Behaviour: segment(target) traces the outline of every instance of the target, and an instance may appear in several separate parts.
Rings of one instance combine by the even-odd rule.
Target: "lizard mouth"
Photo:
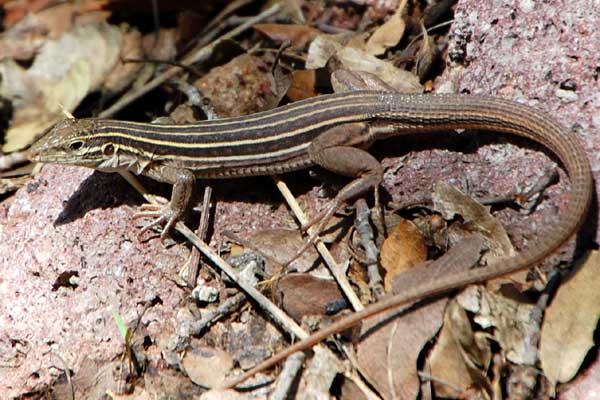
[[[35,143],[25,152],[25,154],[26,158],[31,161],[34,162],[41,162],[46,161],[46,157],[42,156],[44,152],[44,146],[40,146],[39,144]]]

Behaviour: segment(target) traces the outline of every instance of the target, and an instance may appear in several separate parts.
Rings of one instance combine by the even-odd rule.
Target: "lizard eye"
[[[102,153],[106,156],[110,156],[114,155],[115,151],[115,149],[114,145],[109,143],[109,144],[104,145],[102,148]]]
[[[76,141],[69,143],[69,145],[68,146],[70,150],[72,150],[76,151],[81,149],[84,145],[85,144],[81,141]]]

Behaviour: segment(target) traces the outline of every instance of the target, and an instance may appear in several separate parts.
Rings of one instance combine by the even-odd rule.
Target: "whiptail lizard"
[[[85,166],[103,171],[129,170],[174,185],[170,203],[161,208],[147,208],[140,215],[157,217],[151,226],[165,222],[164,234],[181,216],[189,203],[195,178],[226,178],[278,174],[318,165],[336,173],[356,178],[341,190],[327,210],[329,216],[344,202],[382,183],[383,170],[378,161],[365,150],[374,141],[400,135],[458,129],[473,129],[518,135],[542,144],[557,156],[570,178],[571,188],[568,206],[558,222],[547,229],[524,252],[495,264],[429,282],[370,306],[297,343],[255,369],[262,369],[277,362],[293,352],[305,349],[330,335],[343,330],[365,318],[415,300],[518,271],[538,262],[553,252],[578,230],[584,219],[592,194],[592,177],[586,156],[577,136],[564,128],[550,116],[530,107],[502,99],[464,95],[415,95],[370,91],[359,91],[320,96],[249,116],[202,122],[190,125],[164,125],[97,119],[68,119],[59,123],[30,148],[30,158],[35,161]]]

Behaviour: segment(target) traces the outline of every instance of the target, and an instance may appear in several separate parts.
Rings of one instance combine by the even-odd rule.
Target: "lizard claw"
[[[142,227],[138,235],[138,240],[143,241],[143,234],[157,226],[165,224],[160,235],[161,241],[164,241],[170,231],[177,222],[181,215],[170,207],[170,203],[165,204],[144,204],[140,207],[140,211],[133,215],[134,220],[142,218],[155,218],[150,223]]]

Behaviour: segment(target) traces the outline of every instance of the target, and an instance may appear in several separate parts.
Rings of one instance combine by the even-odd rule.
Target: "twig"
[[[160,59],[156,59],[148,57],[140,59],[134,58],[124,58],[120,61],[123,63],[135,63],[144,64],[167,65],[176,67],[188,72],[193,75],[197,77],[201,77],[202,73],[195,68],[191,66],[182,64],[178,62],[174,61]]]
[[[231,39],[255,24],[264,20],[278,13],[281,9],[281,5],[277,3],[271,7],[255,17],[249,19],[243,24],[225,34],[208,45],[201,48],[196,51],[193,51],[183,58],[181,64],[191,64],[204,61],[211,55],[214,48],[225,40]],[[99,114],[99,118],[105,118],[110,117],[132,102],[160,85],[172,77],[180,71],[180,67],[172,67],[167,70],[144,85],[137,90],[131,92],[116,102],[110,107]]]
[[[349,315],[326,327],[312,334],[310,338],[301,341],[294,344],[249,370],[242,375],[224,384],[224,388],[234,387],[259,372],[274,365],[295,352],[309,348],[325,339],[331,335],[355,325],[367,318],[389,310],[396,309],[423,298],[446,293],[451,290],[471,282],[478,282],[489,279],[488,276],[495,273],[486,268],[458,271],[456,266],[472,265],[471,261],[479,258],[479,253],[473,254],[472,249],[479,249],[483,239],[479,236],[474,236],[468,240],[463,241],[460,247],[455,246],[443,256],[430,263],[427,268],[432,271],[443,271],[447,272],[450,267],[453,271],[443,278],[450,282],[443,287],[428,284],[418,285],[404,288],[403,292],[387,297],[363,310]]]
[[[194,324],[192,329],[193,329],[194,334],[200,336],[213,324],[225,316],[234,312],[241,308],[246,303],[247,299],[246,295],[243,293],[239,293],[227,299],[214,310],[211,310],[206,313],[203,312],[204,315],[202,319]]]
[[[226,17],[230,16],[232,14],[240,8],[252,2],[254,0],[234,0],[228,4],[206,25],[202,31],[203,36],[208,32],[217,28],[218,24],[224,21]]]
[[[18,151],[0,156],[0,171],[6,170],[10,169],[16,165],[27,162],[28,160],[27,156],[25,151]]]
[[[355,311],[359,311],[365,308],[364,307],[350,285],[345,275],[321,239],[317,237],[315,244],[318,252],[323,258],[331,273]],[[308,225],[308,220],[287,186],[282,180],[277,177],[274,177],[277,186],[283,196],[287,202],[298,221],[304,226]],[[308,232],[310,236],[312,236],[314,228],[309,226]]]
[[[240,278],[236,270],[232,267],[216,253],[181,221],[178,221],[175,226],[176,230],[189,240],[201,253],[211,261],[226,274],[249,296],[283,328],[289,333],[303,340],[309,338],[310,334],[302,329],[296,322],[244,279]],[[119,173],[148,201],[155,204],[156,201],[128,170]],[[324,248],[328,258],[333,260],[333,258],[321,241],[321,244]],[[319,344],[322,349],[329,352],[329,349]],[[301,217],[306,218],[303,214],[300,209]],[[299,207],[296,202],[295,207]]]
[[[186,95],[188,99],[188,103],[193,106],[200,108],[206,116],[208,120],[213,120],[218,119],[218,115],[210,103],[210,100],[202,94],[200,90],[195,86],[181,79],[172,79],[171,81],[176,85],[178,89]]]
[[[199,250],[195,247],[193,247],[189,256],[186,262],[179,272],[179,277],[185,282],[187,286],[192,288],[196,286],[196,282],[199,270],[200,256]],[[205,188],[199,225],[196,231],[196,233],[201,240],[206,241],[210,216],[210,206],[212,191],[212,187],[208,185]]]
[[[236,284],[275,320],[279,322],[286,331],[299,338],[305,338],[309,336],[298,324],[261,293],[238,275],[236,270],[216,253],[182,222],[179,220],[175,226],[176,230],[184,236],[206,256],[211,261],[217,266]],[[121,171],[120,174],[150,203],[156,204],[156,201],[129,171]]]
[[[369,222],[370,211],[364,199],[360,199],[355,202],[356,208],[355,226],[359,235],[360,241],[365,251],[365,262],[367,266],[369,281],[369,286],[373,295],[376,299],[380,299],[384,295],[383,280],[380,273],[378,260],[379,256],[379,251],[374,241],[374,235],[373,230]]]
[[[299,352],[292,355],[287,359],[277,380],[275,388],[268,398],[270,400],[285,400],[292,397],[290,392],[302,368],[303,363],[305,359],[305,353]]]

